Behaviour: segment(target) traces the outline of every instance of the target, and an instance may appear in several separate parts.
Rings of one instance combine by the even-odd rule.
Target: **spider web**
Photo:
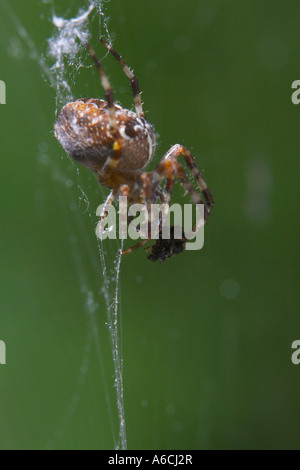
[[[76,245],[78,239],[85,231],[95,231],[95,208],[104,201],[105,197],[102,187],[97,188],[98,201],[92,201],[86,190],[80,170],[75,168],[72,161],[72,177],[64,171],[56,160],[49,157],[47,144],[41,143],[39,150],[39,163],[50,171],[55,182],[63,189],[65,201],[70,209],[69,219],[73,218],[71,225],[75,222],[78,232],[69,237],[81,292],[84,299],[83,306],[88,318],[88,324],[85,343],[75,389],[63,416],[52,438],[46,443],[45,448],[54,448],[57,440],[63,436],[79,403],[89,367],[92,345],[95,345],[105,391],[107,409],[110,416],[111,427],[115,448],[127,449],[123,388],[123,357],[121,339],[122,333],[120,295],[120,275],[122,243],[114,239],[114,246],[107,247],[95,236],[101,268],[98,281],[99,290],[105,301],[107,317],[106,321],[110,338],[114,371],[114,383],[118,416],[118,428],[116,432],[113,417],[113,405],[110,400],[109,385],[106,377],[98,325],[99,306],[96,299],[97,294],[89,286],[89,280],[84,268],[82,259]],[[53,34],[48,40],[48,50],[42,55],[15,13],[7,4],[3,3],[2,7],[14,26],[22,42],[26,47],[32,58],[37,61],[43,74],[55,90],[57,114],[65,103],[73,99],[72,87],[79,69],[84,66],[82,57],[87,54],[82,42],[90,38],[90,21],[98,17],[99,36],[105,31],[107,38],[111,41],[103,4],[104,0],[88,0],[80,3],[80,7],[75,16],[68,18],[56,14],[55,1],[43,1],[49,8],[53,24]],[[91,223],[84,227],[82,219]],[[96,185],[96,180],[92,179],[91,184]],[[91,258],[95,257],[97,253],[92,253]]]

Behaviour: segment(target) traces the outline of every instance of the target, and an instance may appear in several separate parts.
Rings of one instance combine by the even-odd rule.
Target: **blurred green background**
[[[147,117],[153,123],[160,138],[152,169],[172,144],[182,143],[192,150],[214,196],[216,203],[205,231],[205,247],[198,252],[188,251],[161,264],[150,263],[142,249],[123,259],[121,267],[121,308],[125,411],[129,449],[203,449],[300,448],[300,366],[291,364],[292,342],[300,338],[299,311],[299,226],[297,222],[299,199],[299,135],[300,107],[291,103],[292,82],[300,78],[299,61],[300,1],[242,0],[163,0],[113,0],[104,3],[115,47],[135,70],[141,84]],[[19,35],[5,3],[24,27],[47,62],[47,40],[55,31],[50,19],[53,9],[53,2],[13,0],[0,0],[0,77],[7,85],[7,105],[0,105],[1,199],[1,294],[0,339],[6,342],[8,364],[0,366],[0,449],[76,448],[113,449],[118,439],[118,422],[105,300],[101,292],[103,280],[93,223],[89,216],[107,194],[98,184],[94,175],[71,164],[52,134],[55,117],[55,90],[50,87],[30,49]],[[103,96],[94,68],[72,69],[74,96]],[[104,60],[118,100],[128,108],[132,103],[129,86],[112,57]],[[70,18],[88,4],[82,0],[64,0],[54,7],[57,14]],[[101,58],[105,55],[97,41],[99,29],[97,15],[91,23],[92,41]],[[113,268],[115,245],[108,247],[109,268]],[[179,202],[183,191],[177,190],[175,200]],[[85,64],[92,63],[87,54]]]

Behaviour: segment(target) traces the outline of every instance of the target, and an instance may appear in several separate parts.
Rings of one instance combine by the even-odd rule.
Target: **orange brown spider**
[[[204,218],[206,222],[213,204],[213,200],[207,185],[200,172],[190,151],[184,146],[177,144],[170,149],[152,172],[143,172],[142,168],[151,160],[155,152],[156,142],[155,133],[153,127],[144,117],[138,80],[117,52],[101,38],[101,42],[118,61],[130,82],[134,98],[135,112],[123,108],[115,103],[112,89],[100,62],[90,44],[85,44],[98,69],[102,85],[105,92],[105,100],[99,99],[79,99],[69,103],[64,106],[55,124],[55,136],[69,155],[81,164],[98,174],[99,183],[111,189],[111,193],[106,202],[103,212],[104,219],[110,206],[118,196],[127,196],[128,204],[141,203],[146,205],[149,215],[151,206],[158,201],[169,204],[171,199],[175,176],[196,205],[204,202]],[[153,246],[148,259],[163,261],[173,255],[182,251],[186,240],[183,233],[183,238],[176,241],[172,235],[170,240],[163,240],[159,238]],[[196,181],[200,192],[196,191],[186,175],[184,169],[177,159],[181,154],[184,158],[186,163]],[[148,238],[122,253],[128,253],[148,242]]]

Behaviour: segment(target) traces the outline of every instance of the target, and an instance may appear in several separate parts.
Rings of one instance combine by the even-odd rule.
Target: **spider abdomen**
[[[69,155],[81,164],[94,171],[100,171],[107,160],[113,156],[116,136],[110,125],[110,117],[107,102],[99,99],[79,99],[64,106],[55,124],[55,136]],[[121,145],[120,156],[117,167],[118,171],[128,171],[141,169],[150,161],[155,151],[156,140],[153,127],[141,116],[118,105],[114,105],[116,126]]]

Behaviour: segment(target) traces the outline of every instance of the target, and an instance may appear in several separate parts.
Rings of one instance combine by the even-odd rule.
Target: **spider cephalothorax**
[[[138,80],[115,50],[102,39],[99,39],[115,57],[118,61],[129,79],[133,93],[135,106],[135,112],[123,108],[115,103],[112,90],[100,62],[91,46],[86,44],[91,55],[99,70],[101,82],[105,92],[105,100],[97,99],[79,99],[69,103],[64,106],[55,124],[55,135],[68,154],[82,165],[97,173],[100,184],[111,188],[111,193],[106,202],[103,212],[104,219],[108,209],[116,197],[124,195],[128,198],[128,204],[139,203],[145,204],[150,215],[150,205],[158,202],[170,204],[171,195],[176,177],[187,192],[195,204],[204,203],[204,219],[206,220],[213,205],[213,199],[207,186],[196,165],[194,158],[188,149],[177,144],[170,149],[153,171],[147,172],[140,171],[153,157],[156,145],[155,135],[153,127],[144,117]],[[152,249],[149,259],[163,261],[167,258],[182,251],[186,240],[183,235],[182,240],[176,240],[171,236],[171,240],[158,239]],[[177,160],[181,154],[184,158],[187,165],[195,179],[200,191],[196,191],[186,175],[182,166]],[[130,251],[150,241],[147,239],[122,253]]]

